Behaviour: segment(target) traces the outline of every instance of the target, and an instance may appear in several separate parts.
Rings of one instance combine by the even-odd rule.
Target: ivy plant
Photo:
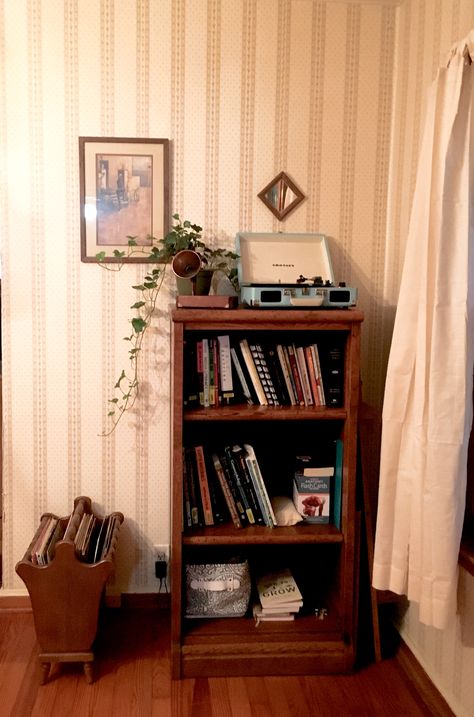
[[[112,425],[101,435],[108,436],[114,431],[124,414],[133,408],[139,395],[139,357],[147,331],[151,324],[156,307],[159,294],[165,278],[167,268],[176,254],[183,250],[190,249],[198,252],[202,259],[204,268],[223,272],[228,278],[234,288],[238,290],[237,273],[237,254],[222,248],[212,248],[202,241],[202,227],[187,220],[181,221],[179,214],[174,214],[173,218],[175,222],[172,228],[164,238],[158,240],[150,236],[151,250],[144,249],[138,245],[136,236],[127,236],[127,248],[123,251],[115,250],[113,254],[114,259],[123,259],[141,254],[147,267],[141,284],[131,286],[137,293],[137,299],[129,308],[135,313],[130,320],[131,332],[123,338],[129,345],[128,354],[129,364],[127,370],[122,370],[114,386],[114,396],[108,400],[108,416]],[[106,252],[100,252],[95,256],[101,267],[110,271],[120,271],[123,267],[123,262],[107,263]]]

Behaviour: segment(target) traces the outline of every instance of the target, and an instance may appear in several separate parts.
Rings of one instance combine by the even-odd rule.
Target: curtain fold
[[[379,497],[374,555],[373,584],[375,588],[392,590],[419,604],[419,620],[425,624],[444,629],[455,616],[458,561],[466,493],[467,450],[472,421],[472,395],[474,351],[473,170],[473,140],[474,66],[467,59],[474,56],[474,30],[452,48],[447,66],[439,70],[429,95],[392,342],[388,365],[383,410]]]

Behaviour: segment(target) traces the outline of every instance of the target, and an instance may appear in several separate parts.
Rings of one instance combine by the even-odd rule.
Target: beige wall
[[[204,226],[206,236],[232,247],[237,231],[322,231],[329,236],[336,277],[360,288],[360,307],[368,313],[364,336],[364,388],[368,400],[380,402],[383,373],[380,328],[384,320],[383,300],[386,208],[396,10],[394,2],[312,2],[308,0],[169,0],[160,2],[123,0],[23,0],[2,3],[3,60],[1,66],[2,232],[4,275],[4,523],[3,586],[9,590],[23,588],[14,571],[42,511],[68,513],[75,495],[90,494],[100,511],[122,510],[126,516],[116,582],[118,590],[155,591],[152,544],[169,542],[169,350],[168,307],[173,298],[173,283],[161,296],[159,320],[148,342],[142,374],[145,390],[136,410],[108,440],[98,436],[106,425],[107,398],[127,358],[128,309],[135,299],[131,287],[141,275],[141,268],[126,266],[119,275],[80,261],[78,136],[168,137],[171,141],[171,209]],[[280,225],[256,195],[283,168],[301,188],[308,199]]]
[[[175,293],[172,281],[161,297],[158,322],[148,341],[142,369],[144,391],[138,408],[108,440],[101,437],[112,387],[126,360],[129,307],[135,299],[130,288],[141,277],[141,268],[127,266],[117,275],[80,262],[78,136],[168,137],[171,142],[171,209],[204,226],[206,237],[232,247],[236,231],[322,231],[329,236],[336,277],[360,288],[359,306],[365,311],[362,374],[365,399],[380,406],[422,122],[423,96],[445,50],[474,23],[472,0],[327,0],[42,0],[0,0],[0,203],[3,275],[4,468],[3,473],[3,593],[24,590],[13,568],[23,554],[43,510],[67,514],[76,495],[90,495],[99,511],[123,510],[125,518],[114,590],[132,592],[155,591],[152,545],[169,541],[169,307]],[[280,225],[256,195],[283,168],[307,195],[307,200]],[[405,634],[429,667],[437,664],[412,615]],[[446,690],[462,703],[465,690],[448,679]],[[436,637],[435,658],[444,644]]]
[[[396,86],[394,101],[395,116],[393,137],[394,141],[390,167],[389,216],[387,239],[387,265],[401,267],[409,216],[410,201],[413,193],[419,146],[422,132],[426,94],[439,66],[445,64],[448,52],[452,44],[466,35],[474,26],[474,3],[470,0],[405,0],[398,10],[395,72]],[[401,634],[431,678],[443,694],[458,717],[472,717],[474,710],[474,578],[461,569],[459,587],[459,616],[449,630],[441,631],[420,624],[416,606],[412,604],[400,622]],[[385,295],[390,305],[396,303],[399,271],[388,272]]]

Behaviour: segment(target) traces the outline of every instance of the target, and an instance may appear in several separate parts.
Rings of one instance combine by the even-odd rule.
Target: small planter
[[[208,295],[211,287],[211,284],[214,271],[206,269],[201,269],[194,280],[176,277],[178,295],[188,296],[189,295]]]

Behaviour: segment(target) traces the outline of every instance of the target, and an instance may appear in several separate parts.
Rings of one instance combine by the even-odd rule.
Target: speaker
[[[175,255],[172,262],[172,269],[176,276],[187,279],[193,279],[198,273],[202,266],[202,260],[200,255],[196,252],[192,250],[182,250]]]

